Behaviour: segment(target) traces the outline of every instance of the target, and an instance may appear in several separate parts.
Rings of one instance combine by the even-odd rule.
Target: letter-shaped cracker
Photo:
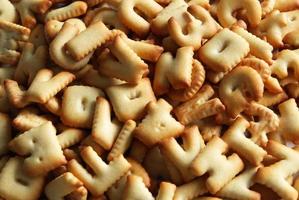
[[[150,102],[148,105],[148,111],[146,117],[142,121],[137,127],[134,132],[136,137],[149,147],[157,143],[162,141],[164,139],[169,137],[173,137],[177,136],[183,132],[184,126],[178,122],[172,117],[170,113],[172,109],[172,107],[168,102],[163,99],[160,99],[156,102]]]
[[[164,49],[161,47],[160,46],[145,42],[146,41],[139,41],[133,40],[129,38],[124,34],[121,34],[120,36],[131,49],[141,58],[148,61],[155,62],[158,60]]]
[[[260,145],[265,146],[268,141],[267,133],[268,134],[269,133],[277,130],[279,126],[280,121],[277,115],[270,109],[263,105],[253,102],[243,111],[248,115],[251,116],[259,118],[257,119],[259,120],[251,121],[250,122],[250,126],[248,129],[251,135],[251,140]]]
[[[217,196],[218,196],[231,199],[254,200],[259,200],[261,195],[258,193],[254,191],[249,189],[255,182],[254,183],[254,178],[257,171],[260,167],[259,166],[257,167],[249,167],[243,172],[237,176],[227,184],[218,192],[217,191]]]
[[[114,111],[117,118],[122,122],[126,121],[130,119],[135,120],[141,119],[144,115],[146,111],[145,109],[148,103],[152,101],[156,101],[154,93],[152,89],[150,79],[144,77],[137,85],[127,84],[112,86],[106,89],[107,94],[111,102]],[[130,107],[130,109],[126,108]]]
[[[258,102],[258,103],[267,107],[273,106],[278,104],[288,99],[288,95],[284,91],[280,93],[274,94],[267,91],[265,91],[263,96]]]
[[[183,17],[183,13],[187,12],[188,4],[183,0],[173,0],[160,12],[158,14],[151,22],[151,28],[152,32],[158,35],[166,36],[168,33],[168,22],[170,18],[173,18],[173,20],[177,21],[182,28],[186,25],[186,21]]]
[[[246,16],[249,23],[252,27],[256,26],[260,23],[262,15],[262,9],[259,1],[257,0],[244,0],[240,1],[236,0],[220,0],[218,4],[217,5],[217,15],[218,19],[222,26],[226,27],[230,27],[232,25],[237,22],[237,20],[233,15],[234,12],[240,9],[244,9],[246,12]]]
[[[50,44],[49,49],[50,56],[53,61],[58,65],[63,68],[69,70],[78,70],[83,67],[87,64],[91,57],[93,52],[90,53],[79,61],[77,61],[70,56],[66,51],[64,47],[66,43],[76,36],[78,34],[80,30],[74,25],[68,22],[65,22],[57,35]]]
[[[58,142],[62,149],[65,149],[78,143],[86,136],[84,131],[79,129],[71,128],[67,128],[57,135]]]
[[[297,48],[299,47],[299,38],[298,40],[299,31],[297,30],[294,31],[289,33],[285,35],[285,38],[284,36],[283,41],[284,43]]]
[[[173,200],[174,200],[193,199],[208,192],[208,191],[205,185],[206,179],[202,177],[201,177],[193,180],[177,187],[175,193]]]
[[[37,24],[33,30],[31,32],[28,42],[32,43],[36,48],[40,46],[47,45],[47,40],[46,42],[45,34],[44,25],[42,24]]]
[[[14,4],[15,7],[20,15],[22,23],[22,25],[31,29],[36,25],[37,21],[35,18],[34,14],[43,14],[51,7],[52,3],[52,1],[50,0],[21,0]]]
[[[146,73],[148,73],[148,66],[126,43],[120,36],[116,36],[113,42],[108,46],[110,53],[106,51],[101,54],[98,60],[99,68],[98,67],[99,72],[106,76],[111,77],[117,78],[125,81],[129,83],[135,84],[139,82]],[[114,55],[117,59],[113,58]]]
[[[34,48],[34,44],[30,43],[25,43],[25,44],[22,50],[22,54],[21,55],[14,75],[14,79],[20,84],[26,85],[31,84],[32,80],[33,80],[39,70],[45,67],[46,67],[48,56],[48,48],[46,45],[35,47]]]
[[[94,140],[91,135],[88,135],[88,136],[84,138],[82,142],[80,144],[79,148],[81,149],[87,146],[91,146],[96,153],[100,156],[101,156],[105,154],[105,149],[97,143]]]
[[[248,160],[250,163],[256,166],[259,165],[267,154],[267,152],[263,150],[264,149],[254,143],[251,139],[247,138],[245,134],[246,130],[250,125],[248,121],[241,117],[238,117],[234,122],[224,134],[222,138],[229,146],[232,149],[236,152],[241,156]]]
[[[0,20],[3,20],[11,22],[16,22],[18,18],[18,15],[16,9],[12,3],[8,0],[0,0],[0,6],[1,4],[0,13]]]
[[[96,102],[96,98],[99,96],[105,96],[101,89],[93,87],[77,85],[75,85],[66,88],[63,95],[61,115],[61,119],[63,123],[69,126],[73,127],[90,128],[92,125],[93,115]]]
[[[287,139],[289,139],[295,142],[298,142],[299,140],[299,125],[297,122],[297,121],[299,118],[299,110],[297,105],[295,99],[292,98],[278,105],[278,107],[280,114],[279,126],[277,131]]]
[[[201,150],[191,165],[191,169],[196,176],[200,176],[208,172],[209,176],[205,183],[208,190],[211,194],[215,194],[217,192],[226,184],[231,180],[243,169],[244,165],[240,157],[235,153],[227,157],[223,154],[228,151],[228,146],[220,137],[214,136],[207,144],[205,148]]]
[[[72,18],[65,21],[65,22],[61,22],[56,20],[50,20],[45,23],[44,28],[45,29],[44,32],[45,32],[44,34],[47,40],[47,41],[51,41],[55,38],[62,28],[64,24],[66,22],[67,22],[75,26],[79,29],[79,32],[85,31],[86,27],[84,23],[81,19],[76,18]]]
[[[183,15],[186,21],[185,27],[181,27],[178,21],[175,20],[175,17],[171,17],[168,22],[168,27],[169,33],[172,39],[180,46],[192,46],[196,50],[200,48],[202,40],[211,38],[220,28],[219,24],[215,21],[208,11],[202,7],[197,5],[192,5],[188,7],[188,12],[184,12]],[[187,33],[183,32],[183,28],[187,30]]]
[[[43,176],[35,176],[33,177],[28,175],[23,169],[23,164],[24,160],[19,157],[11,157],[6,163],[2,169],[0,173],[0,194],[1,198],[7,199],[20,200],[38,200],[41,194],[43,189],[44,181],[45,181]]]
[[[200,150],[204,148],[205,145],[201,135],[198,130],[197,126],[193,126],[185,129],[184,133],[180,136],[183,140],[183,144],[181,145],[173,138],[166,139],[160,144],[160,148],[163,155],[167,157],[181,173],[184,180],[185,181],[189,181],[194,177],[190,172],[189,168],[191,164],[191,163],[200,151]]]
[[[66,86],[74,80],[75,76],[69,72],[63,71],[59,73],[54,76],[54,72],[48,69],[40,69],[37,73],[28,89],[26,91],[22,91],[19,86],[17,82],[9,79],[5,80],[4,85],[8,96],[10,101],[15,107],[21,108],[31,103],[38,103],[43,104],[53,97]]]
[[[26,156],[24,163],[24,170],[30,175],[35,176],[39,175],[43,175],[61,165],[66,164],[66,160],[64,156],[56,136],[56,130],[54,126],[53,126],[51,122],[46,122],[40,126],[31,129],[16,137],[10,141],[9,146],[11,150],[22,156]]]
[[[88,19],[88,14],[87,12],[85,19],[84,17],[84,22],[87,24],[92,24],[98,21],[100,21],[102,22],[110,29],[114,28],[123,31],[124,33],[128,33],[128,29],[124,26],[118,18],[117,14],[117,10],[113,8],[109,7],[101,7],[98,9],[93,11],[95,12],[91,19],[90,20],[86,20]]]
[[[193,51],[193,47],[182,47],[177,50],[175,58],[168,52],[161,55],[155,67],[155,73],[153,85],[153,88],[156,95],[161,95],[165,93],[170,89],[170,85],[175,89],[182,89],[186,88],[190,86],[192,81],[192,77]]]
[[[119,18],[123,24],[127,26],[129,28],[134,32],[140,36],[143,36],[147,34],[150,29],[150,25],[148,21],[146,21],[155,18],[158,13],[162,10],[163,10],[163,7],[153,0],[149,0],[145,1],[141,0],[124,0],[120,2],[118,13]],[[137,13],[134,9],[137,9],[143,13],[147,18],[147,20],[146,20],[138,14]]]
[[[46,14],[45,21],[53,20],[64,21],[68,19],[77,17],[82,15],[86,13],[88,7],[85,1],[75,1],[70,4],[66,6],[51,10]]]
[[[261,77],[257,72],[257,71],[251,68],[246,66],[241,66],[243,67],[238,67],[234,69],[224,77],[220,84],[219,91],[219,96],[221,100],[226,107],[226,111],[231,117],[235,117],[247,107],[253,100],[257,101],[262,98],[264,89],[264,85]]]
[[[1,41],[0,46],[0,62],[3,63],[12,64],[16,64],[18,61],[20,56],[20,52],[18,52],[19,46],[18,42],[24,42],[28,41],[30,33],[30,29],[27,28],[7,21],[1,20],[0,21],[0,32],[1,38],[0,36]]]
[[[113,121],[111,118],[111,108],[109,103],[105,98],[101,97],[97,97],[95,106],[94,113],[92,128],[91,133],[93,140],[107,150],[110,150],[116,139],[118,135],[121,128],[121,125],[118,120],[114,119]]]
[[[245,58],[237,65],[242,66],[247,66],[251,67],[257,71],[260,75],[261,76],[264,83],[265,89],[273,93],[279,93],[283,92],[283,90],[280,84],[277,79],[271,76],[271,69],[269,65],[263,60],[259,59],[255,57],[247,57],[249,58]]]
[[[0,157],[7,153],[8,151],[8,143],[11,139],[11,121],[8,115],[4,114],[5,113],[0,113]]]
[[[254,30],[259,37],[266,38],[269,43],[274,47],[277,48],[283,46],[283,40],[287,35],[297,31],[299,26],[298,19],[298,14],[299,14],[298,10],[295,10],[287,12],[281,12],[281,13],[277,10],[275,10],[262,20],[257,29]]]
[[[96,87],[102,89],[104,89],[110,86],[123,84],[125,82],[118,79],[108,77],[101,74],[96,70],[94,69],[92,65],[88,64],[86,66],[76,74],[77,78],[83,83],[90,86]],[[80,73],[80,71],[83,73],[79,76],[78,77],[78,73]]]
[[[174,112],[176,116],[181,123],[185,125],[192,123],[196,123],[200,120],[216,114],[225,110],[224,106],[218,98],[209,99],[214,95],[214,91],[213,88],[209,85],[204,85],[191,99],[178,106],[174,109]]]
[[[64,200],[64,197],[72,193],[81,186],[83,185],[83,183],[75,177],[72,173],[68,172],[66,172],[53,180],[46,185],[45,189],[45,193],[48,199],[51,200]]]
[[[192,78],[190,87],[183,89],[179,89],[177,90],[173,89],[172,88],[168,94],[168,95],[172,100],[179,101],[186,101],[192,98],[199,90],[202,86],[205,80],[206,75],[205,70],[203,66],[198,60],[194,59],[193,58],[192,73]]]
[[[297,79],[299,79],[299,49],[295,50],[291,50],[287,49],[286,50],[282,50],[282,51],[278,53],[277,58],[273,63],[271,66],[272,75],[273,74],[274,74],[280,79],[282,79],[287,77],[290,75],[294,76]],[[292,69],[293,74],[289,74],[289,73]]]
[[[198,51],[198,55],[201,61],[207,65],[207,67],[214,71],[219,72],[225,72],[229,71],[234,67],[247,55],[250,50],[248,42],[242,37],[226,28],[219,32],[202,46]]]
[[[109,154],[108,154],[107,158],[109,161],[112,160],[122,154],[125,154],[126,150],[129,148],[131,143],[133,139],[133,132],[136,126],[136,122],[132,120],[127,120],[129,121],[126,121],[116,139]]]
[[[141,177],[134,175],[129,175],[127,178],[127,180],[123,195],[123,200],[136,200],[140,199],[153,200],[155,199],[151,193],[148,189],[144,184]]]
[[[274,141],[270,140],[266,147],[267,153],[275,157],[280,160],[270,165],[265,167],[261,167],[258,171],[255,178],[256,182],[263,184],[270,188],[279,195],[282,199],[289,200],[296,200],[298,196],[298,192],[290,185],[286,179],[299,171],[299,156],[298,147],[292,149],[286,146]]]
[[[107,165],[97,154],[91,147],[84,147],[81,151],[81,155],[83,159],[93,171],[95,175],[91,175],[85,168],[75,160],[68,161],[68,167],[71,173],[73,173],[79,180],[83,182],[84,186],[90,191],[93,196],[98,196],[102,194],[106,191],[122,176],[130,169],[130,165],[125,158],[121,155],[113,160]]]
[[[161,182],[160,184],[159,191],[156,197],[156,200],[173,200],[176,188],[176,186],[174,184],[166,182]]]
[[[116,32],[114,31],[110,31],[105,25],[105,24],[100,21],[94,23],[87,27],[87,29],[81,32],[69,41],[66,44],[66,48],[73,57],[74,59],[78,61],[82,59],[90,53],[92,52],[98,47],[105,43],[109,40],[113,38],[114,35],[115,37]],[[84,46],[81,45],[84,43]]]
[[[251,54],[256,57],[262,59],[268,63],[271,63],[272,61],[272,54],[273,48],[270,44],[251,33],[239,26],[233,26],[232,29],[233,31],[242,37],[248,42],[250,49],[250,54]]]
[[[14,127],[20,131],[27,131],[31,129],[32,128],[37,127],[51,120],[50,119],[47,115],[43,115],[38,111],[40,110],[32,108],[28,107],[30,108],[25,108],[21,110],[20,111],[17,116],[13,119],[12,123]]]

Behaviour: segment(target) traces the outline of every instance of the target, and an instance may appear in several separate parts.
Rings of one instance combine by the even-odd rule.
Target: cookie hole
[[[139,91],[135,92],[129,93],[131,94],[127,97],[131,100],[133,100],[141,97],[141,92]]]
[[[244,136],[245,134],[246,138],[251,138],[252,136],[250,132],[246,131],[245,130]]]
[[[114,28],[116,27],[112,24],[106,24],[107,28],[110,30],[116,29]]]
[[[219,50],[218,51],[220,54],[222,52],[228,47],[229,43],[228,41],[224,41],[221,45]]]
[[[88,100],[86,99],[88,98],[83,98],[81,101],[82,109],[85,110],[86,110]]]
[[[182,137],[178,137],[177,139],[176,137],[176,140],[179,145],[183,145],[183,141]]]
[[[253,116],[253,121],[255,122],[259,122],[261,120],[259,116]]]
[[[231,89],[232,91],[233,92],[237,90],[238,88],[238,86],[237,85],[233,85]]]
[[[246,98],[251,99],[252,99],[252,96],[250,92],[249,91],[245,91],[245,93],[244,93]]]
[[[43,157],[39,157],[38,160],[40,162],[44,161],[43,160]]]
[[[298,18],[296,16],[292,16],[290,20],[291,22],[292,20],[292,22],[296,20]]]
[[[28,186],[29,185],[27,181],[23,180],[20,178],[16,178],[16,182],[20,183],[21,185]]]
[[[166,124],[162,122],[160,123],[159,123],[158,127],[162,129],[166,127]]]
[[[37,141],[34,137],[34,139],[32,139],[32,143],[34,144],[38,142]]]

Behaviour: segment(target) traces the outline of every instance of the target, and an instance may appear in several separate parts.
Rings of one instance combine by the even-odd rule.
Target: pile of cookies
[[[67,0],[0,0],[0,200],[35,200],[39,199],[60,200],[222,200],[297,200],[299,189],[299,139],[299,111],[296,101],[299,97],[299,0],[89,0],[82,1]]]

